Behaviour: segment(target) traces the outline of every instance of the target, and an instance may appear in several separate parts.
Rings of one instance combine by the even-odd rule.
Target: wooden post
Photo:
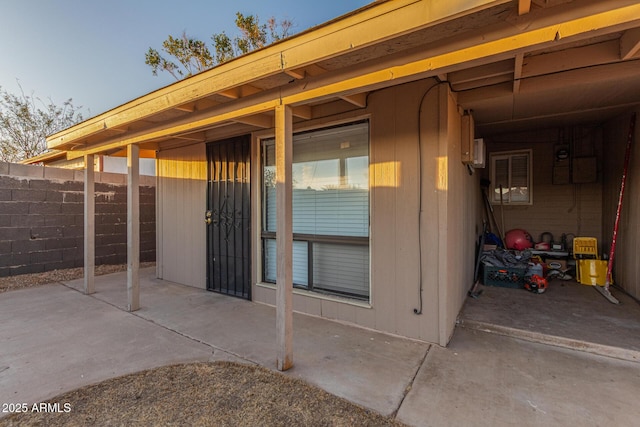
[[[88,295],[95,292],[94,278],[95,274],[95,183],[94,160],[94,155],[85,155],[84,158],[84,248],[84,292]]]
[[[139,265],[140,243],[139,202],[139,146],[133,144],[127,145],[127,167],[128,171],[127,180],[127,277],[128,311],[135,311],[139,309]]]
[[[292,292],[293,287],[292,272],[292,249],[293,245],[292,220],[292,146],[293,142],[292,125],[292,110],[290,106],[280,105],[275,108],[276,148],[276,205],[277,209],[276,226],[277,263],[276,274],[276,323],[277,345],[277,370],[284,371],[290,369],[293,365]]]

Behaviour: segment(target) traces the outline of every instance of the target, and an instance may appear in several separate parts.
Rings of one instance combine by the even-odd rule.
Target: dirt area
[[[83,276],[83,267],[60,270],[55,270],[47,272],[5,277],[0,277],[0,293],[7,291],[53,283],[62,282],[82,278]],[[127,265],[99,265],[95,267],[95,275],[101,275],[124,271],[127,269]],[[145,263],[140,263],[140,268],[154,266],[155,262],[147,262]]]
[[[15,414],[0,420],[0,426],[33,426],[50,425],[79,426],[102,425],[129,425],[252,426],[403,426],[398,422],[370,411],[301,381],[261,367],[227,362],[215,362],[168,366],[124,376],[66,393],[46,402],[59,405],[60,413],[30,412]]]

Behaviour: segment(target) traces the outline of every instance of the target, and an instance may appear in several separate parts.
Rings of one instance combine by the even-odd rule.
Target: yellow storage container
[[[573,253],[575,259],[585,258],[590,259],[599,259],[597,243],[597,239],[592,237],[575,237],[573,241]]]
[[[606,278],[608,267],[608,263],[606,260],[582,259],[577,261],[577,281],[584,285],[589,285],[593,286],[597,285],[604,286],[606,283]]]

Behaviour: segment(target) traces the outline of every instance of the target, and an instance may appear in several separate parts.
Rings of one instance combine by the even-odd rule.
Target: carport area
[[[612,287],[612,293],[620,301],[619,305],[613,305],[592,287],[579,284],[575,280],[565,281],[556,279],[551,282],[547,291],[543,294],[534,294],[521,289],[514,289],[491,286],[482,286],[482,292],[478,298],[468,298],[459,317],[458,325],[470,329],[483,331],[522,339],[631,361],[640,362],[640,304],[619,289]]]
[[[476,137],[474,167],[469,171],[478,177],[477,201],[476,224],[488,223],[492,233],[502,239],[511,230],[523,230],[530,237],[531,249],[540,249],[544,271],[554,261],[575,280],[565,281],[549,278],[549,290],[540,295],[517,289],[494,286],[482,286],[483,294],[477,299],[467,298],[458,317],[458,326],[634,361],[640,360],[640,267],[637,262],[640,209],[640,134],[634,118],[639,113],[638,40],[626,51],[632,32],[613,32],[576,43],[552,45],[528,52],[512,61],[495,62],[492,67],[479,67],[449,74],[448,78],[460,104],[471,118]],[[576,238],[594,239],[598,259],[606,259],[610,253],[623,173],[626,179],[613,264],[613,295],[621,301],[619,305],[612,304],[592,287],[577,282],[572,242]],[[482,233],[481,226],[476,225],[476,237]]]

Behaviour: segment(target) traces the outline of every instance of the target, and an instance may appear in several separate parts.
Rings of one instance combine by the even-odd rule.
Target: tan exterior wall
[[[563,233],[578,236],[597,237],[601,251],[603,247],[602,216],[603,187],[602,182],[602,142],[601,133],[598,128],[582,128],[568,131],[563,134],[559,130],[539,131],[499,137],[503,142],[487,142],[487,165],[483,173],[484,178],[490,179],[490,152],[532,149],[533,160],[532,164],[533,176],[533,204],[524,206],[504,206],[504,232],[516,228],[526,229],[537,243],[542,232],[551,232],[555,240],[559,241]],[[575,134],[574,149],[576,155],[589,149],[598,159],[597,182],[578,184],[553,184],[554,145],[570,138],[568,133]],[[501,223],[501,207],[499,203],[494,205],[494,213],[498,222]]]
[[[446,292],[443,314],[440,323],[440,336],[439,343],[443,346],[447,344],[453,334],[457,316],[467,297],[467,292],[473,284],[475,249],[475,243],[477,236],[481,231],[481,219],[477,215],[479,204],[479,180],[477,175],[470,175],[467,168],[461,162],[461,122],[457,104],[455,99],[448,91],[443,89],[441,97],[446,96],[447,120],[448,128],[446,140],[440,143],[446,146],[449,178],[447,196],[446,231],[440,238],[446,240],[447,247],[445,263],[449,276],[446,281],[439,282],[440,289]]]
[[[446,345],[454,329],[456,317],[464,301],[467,289],[472,285],[475,232],[477,228],[477,176],[470,177],[460,161],[460,121],[455,100],[444,86],[428,91],[434,82],[425,81],[376,92],[369,97],[370,132],[371,242],[370,248],[371,292],[370,305],[294,290],[294,310],[328,318],[357,324],[365,327]],[[270,285],[254,286],[254,301],[275,304],[275,288]],[[420,152],[422,156],[422,216],[419,211]],[[420,263],[422,263],[422,313],[418,315],[413,311],[420,308]],[[427,91],[422,106],[421,138],[418,138],[420,102]],[[362,110],[353,116],[363,115]]]
[[[375,92],[370,95],[367,109],[348,112],[337,110],[329,118],[311,122],[312,127],[370,117],[370,199],[371,219],[370,244],[371,294],[370,304],[353,300],[310,293],[302,290],[294,290],[294,310],[331,319],[348,322],[386,332],[446,345],[454,329],[456,317],[464,301],[467,289],[472,285],[474,246],[477,231],[478,176],[470,176],[460,161],[460,118],[454,97],[444,85],[429,91],[434,81],[424,81]],[[159,245],[158,256],[163,269],[161,278],[193,286],[204,287],[205,265],[205,234],[204,221],[206,182],[206,149],[203,144],[158,153],[159,228],[162,241]],[[252,186],[253,220],[253,301],[275,304],[275,286],[260,283],[259,190]],[[252,173],[259,176],[259,150],[255,139],[252,157]],[[420,178],[422,174],[422,215],[419,206]],[[415,314],[414,309],[420,309],[420,286],[422,286],[422,314]],[[422,118],[418,135],[420,110]],[[420,174],[420,152],[423,168]]]
[[[638,263],[638,254],[640,250],[640,244],[638,237],[640,230],[640,149],[638,143],[640,139],[640,124],[636,123],[635,132],[625,190],[614,261],[614,281],[635,297],[640,299],[640,263]],[[613,231],[622,175],[628,133],[630,121],[630,114],[625,114],[613,120],[605,125],[604,137],[606,150],[604,154],[604,186],[603,209],[603,227],[606,238],[604,251],[609,252]],[[636,112],[640,117],[640,108]]]
[[[206,288],[206,232],[204,218],[206,207],[206,150],[205,143],[182,148],[158,152],[157,164],[158,226],[157,263],[158,277],[167,280],[200,288]]]

